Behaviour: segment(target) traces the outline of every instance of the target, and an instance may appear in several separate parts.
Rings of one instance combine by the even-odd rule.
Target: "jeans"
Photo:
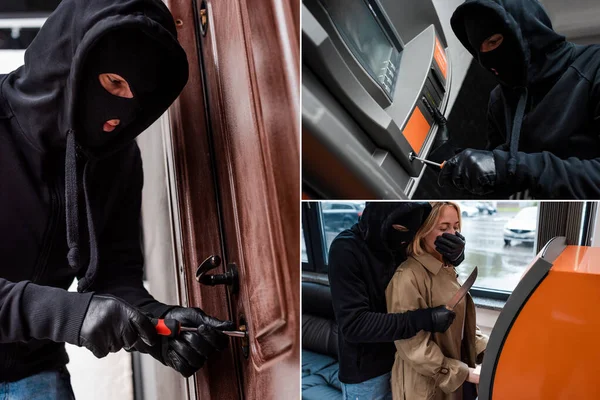
[[[391,400],[392,398],[390,379],[391,379],[391,372],[386,374],[385,374],[357,384],[349,384],[341,383],[342,386],[343,400]]]
[[[0,400],[74,400],[75,398],[72,390],[69,371],[64,367],[56,371],[46,371],[23,379],[15,382],[0,382]]]

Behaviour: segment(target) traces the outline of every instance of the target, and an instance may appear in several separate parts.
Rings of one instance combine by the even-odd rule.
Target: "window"
[[[2,54],[0,51],[0,66],[2,66],[0,73],[4,73],[9,72],[22,64],[22,54],[15,54],[14,50],[25,50],[31,43],[39,31],[45,20],[49,15],[59,4],[61,0],[2,0],[0,6],[0,50],[12,50],[13,52]],[[5,69],[5,64],[10,64],[10,68]]]
[[[536,243],[538,220],[538,202],[503,202],[460,202],[462,221],[461,233],[466,237],[465,259],[458,269],[461,278],[465,280],[476,265],[478,268],[478,277],[473,287],[510,292],[516,287],[526,267],[536,254]]]
[[[308,263],[308,258],[306,246],[306,243],[304,235],[304,230],[302,225],[301,230],[301,259],[302,263]]]
[[[593,232],[596,228],[596,207],[590,203],[574,202],[496,201],[463,201],[458,203],[461,209],[462,223],[461,230],[466,239],[465,260],[457,269],[463,281],[470,274],[474,267],[478,266],[479,272],[472,293],[479,296],[505,300],[518,284],[527,266],[546,242],[556,236],[566,236],[569,243],[591,245]],[[327,274],[328,253],[331,243],[337,235],[357,222],[365,207],[365,202],[351,202],[328,201],[324,202],[305,202],[302,206],[304,239],[302,251],[303,263],[303,270]]]
[[[339,233],[353,226],[359,219],[365,207],[365,202],[334,202],[326,201],[321,203],[320,214],[321,226],[325,244],[324,254],[325,262],[327,263],[328,254],[331,243]]]
[[[52,12],[59,4],[61,0],[2,0],[2,4],[0,6],[0,17],[5,14],[13,14],[21,16],[25,14],[38,13],[38,14],[43,13],[47,14]]]

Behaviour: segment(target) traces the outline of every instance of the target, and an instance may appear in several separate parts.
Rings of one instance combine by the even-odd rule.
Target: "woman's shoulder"
[[[395,272],[393,279],[401,279],[401,277],[409,275],[418,278],[422,277],[426,275],[426,271],[424,267],[417,260],[410,255],[405,261],[398,266]]]

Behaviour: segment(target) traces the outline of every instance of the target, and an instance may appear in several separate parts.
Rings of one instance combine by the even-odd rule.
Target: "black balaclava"
[[[525,59],[521,45],[513,33],[502,20],[499,15],[490,9],[485,8],[481,8],[474,12],[465,14],[464,22],[467,38],[471,46],[476,53],[479,63],[485,68],[491,71],[496,75],[497,79],[507,86],[514,87],[518,87],[526,85],[527,77],[527,69],[525,63]],[[487,52],[481,52],[481,46],[485,40],[495,34],[502,34],[504,39],[502,43],[494,50]]]
[[[71,268],[78,269],[82,266],[81,238],[87,236],[89,244],[88,262],[86,278],[79,280],[78,290],[83,291],[88,289],[93,283],[87,276],[94,277],[99,258],[94,217],[92,213],[89,190],[91,171],[97,160],[98,155],[108,154],[133,139],[139,133],[127,128],[139,117],[143,118],[144,105],[152,109],[153,93],[158,87],[161,64],[160,47],[141,31],[130,29],[122,29],[102,36],[91,48],[83,65],[77,117],[78,125],[76,137],[71,134],[67,136],[67,142],[65,168],[66,192],[68,260]],[[130,99],[110,94],[101,84],[98,76],[103,73],[114,73],[126,80],[134,96]],[[86,160],[81,168],[77,165],[75,140],[88,155],[94,154],[94,158]],[[104,123],[112,119],[120,119],[120,124],[111,133],[103,130]]]
[[[385,253],[392,255],[397,252],[402,252],[410,241],[414,238],[415,233],[425,220],[431,211],[431,205],[426,202],[368,202],[362,215],[358,225],[363,237],[372,251],[378,253]],[[405,232],[397,230],[392,225],[400,225],[406,228]]]
[[[406,260],[406,247],[413,240],[414,236],[431,212],[431,205],[426,202],[368,202],[356,227],[365,241],[371,253],[379,260],[385,264],[380,281],[384,289],[387,285],[397,266]],[[400,231],[396,230],[392,225],[401,225],[407,229]]]
[[[105,35],[93,48],[85,63],[82,76],[81,95],[81,101],[79,119],[81,133],[78,137],[78,141],[85,147],[95,149],[102,148],[125,139],[119,135],[141,114],[144,100],[144,94],[150,93],[158,86],[160,59],[156,45],[144,33],[131,30]],[[111,73],[119,75],[127,81],[134,96],[133,98],[125,98],[111,94],[100,84],[99,75],[104,73]],[[115,119],[120,120],[120,124],[111,132],[104,132],[103,127],[106,122]]]

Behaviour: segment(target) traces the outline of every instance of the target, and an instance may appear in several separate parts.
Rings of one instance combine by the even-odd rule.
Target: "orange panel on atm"
[[[403,134],[416,154],[420,154],[420,151],[430,129],[430,125],[425,118],[419,107],[416,106],[404,129]]]
[[[600,248],[576,246],[567,246],[555,261],[547,275],[533,292],[523,307],[510,330],[500,353],[493,383],[493,399],[528,400],[547,400],[570,399],[585,400],[600,399],[600,376],[598,372],[600,359]]]

